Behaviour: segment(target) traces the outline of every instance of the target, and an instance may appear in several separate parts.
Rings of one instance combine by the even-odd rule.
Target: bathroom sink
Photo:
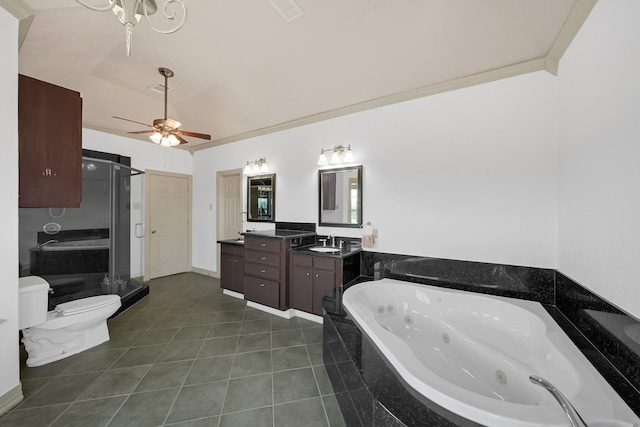
[[[312,247],[308,249],[315,252],[329,253],[336,252],[340,252],[340,248],[331,247],[317,246],[316,247]]]

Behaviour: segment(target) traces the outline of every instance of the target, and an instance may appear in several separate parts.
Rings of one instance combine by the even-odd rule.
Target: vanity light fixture
[[[178,31],[183,25],[186,20],[187,14],[187,10],[183,0],[166,0],[162,8],[163,16],[170,21],[174,21],[178,15],[171,9],[175,6],[182,11],[178,14],[182,17],[173,28],[166,30],[160,29],[154,26],[149,17],[157,11],[156,0],[109,0],[108,6],[94,6],[86,3],[82,0],[76,0],[77,3],[91,10],[102,12],[111,10],[117,17],[121,23],[125,28],[125,35],[127,56],[130,56],[131,50],[131,41],[134,28],[143,15],[152,29],[157,32],[163,34],[169,34]]]
[[[341,146],[343,145],[338,145],[333,148],[321,149],[321,151],[317,164],[321,166],[329,164],[329,163],[334,164],[354,162],[354,158],[352,150],[349,143],[347,147]],[[325,153],[329,151],[333,152],[333,153],[329,162]]]
[[[269,172],[269,168],[267,163],[266,158],[261,158],[251,162],[247,161],[243,172],[246,174],[265,172]]]

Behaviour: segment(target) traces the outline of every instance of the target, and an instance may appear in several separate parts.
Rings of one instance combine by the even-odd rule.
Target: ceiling
[[[168,35],[155,33],[143,18],[134,29],[131,57],[126,56],[124,28],[112,12],[94,12],[70,0],[22,0],[35,14],[19,52],[20,73],[81,92],[84,102],[83,117],[84,125],[116,133],[145,129],[140,125],[111,118],[119,116],[146,123],[163,117],[163,95],[147,88],[163,81],[157,69],[166,66],[176,73],[169,81],[169,116],[184,123],[181,129],[212,134],[212,142],[189,138],[188,148],[200,149],[349,113],[522,73],[545,69],[554,73],[561,56],[593,6],[593,0],[295,0],[304,15],[288,23],[268,0],[185,0],[189,14],[183,29]],[[167,26],[159,13],[150,17],[157,26]],[[94,5],[106,5],[108,0],[85,0]],[[156,0],[160,8],[165,0]]]

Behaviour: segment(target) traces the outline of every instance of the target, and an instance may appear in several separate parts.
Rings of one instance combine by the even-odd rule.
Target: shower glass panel
[[[123,298],[131,296],[146,286],[142,283],[143,269],[144,228],[143,196],[144,178],[143,172],[117,162],[84,156],[82,166],[83,196],[80,208],[19,208],[20,274],[43,276],[51,285],[53,292],[49,299],[50,310],[59,303],[100,294],[118,294]]]

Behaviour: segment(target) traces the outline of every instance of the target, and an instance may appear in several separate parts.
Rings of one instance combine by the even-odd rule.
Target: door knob
[[[155,234],[157,230],[152,230],[151,233],[154,234]]]

